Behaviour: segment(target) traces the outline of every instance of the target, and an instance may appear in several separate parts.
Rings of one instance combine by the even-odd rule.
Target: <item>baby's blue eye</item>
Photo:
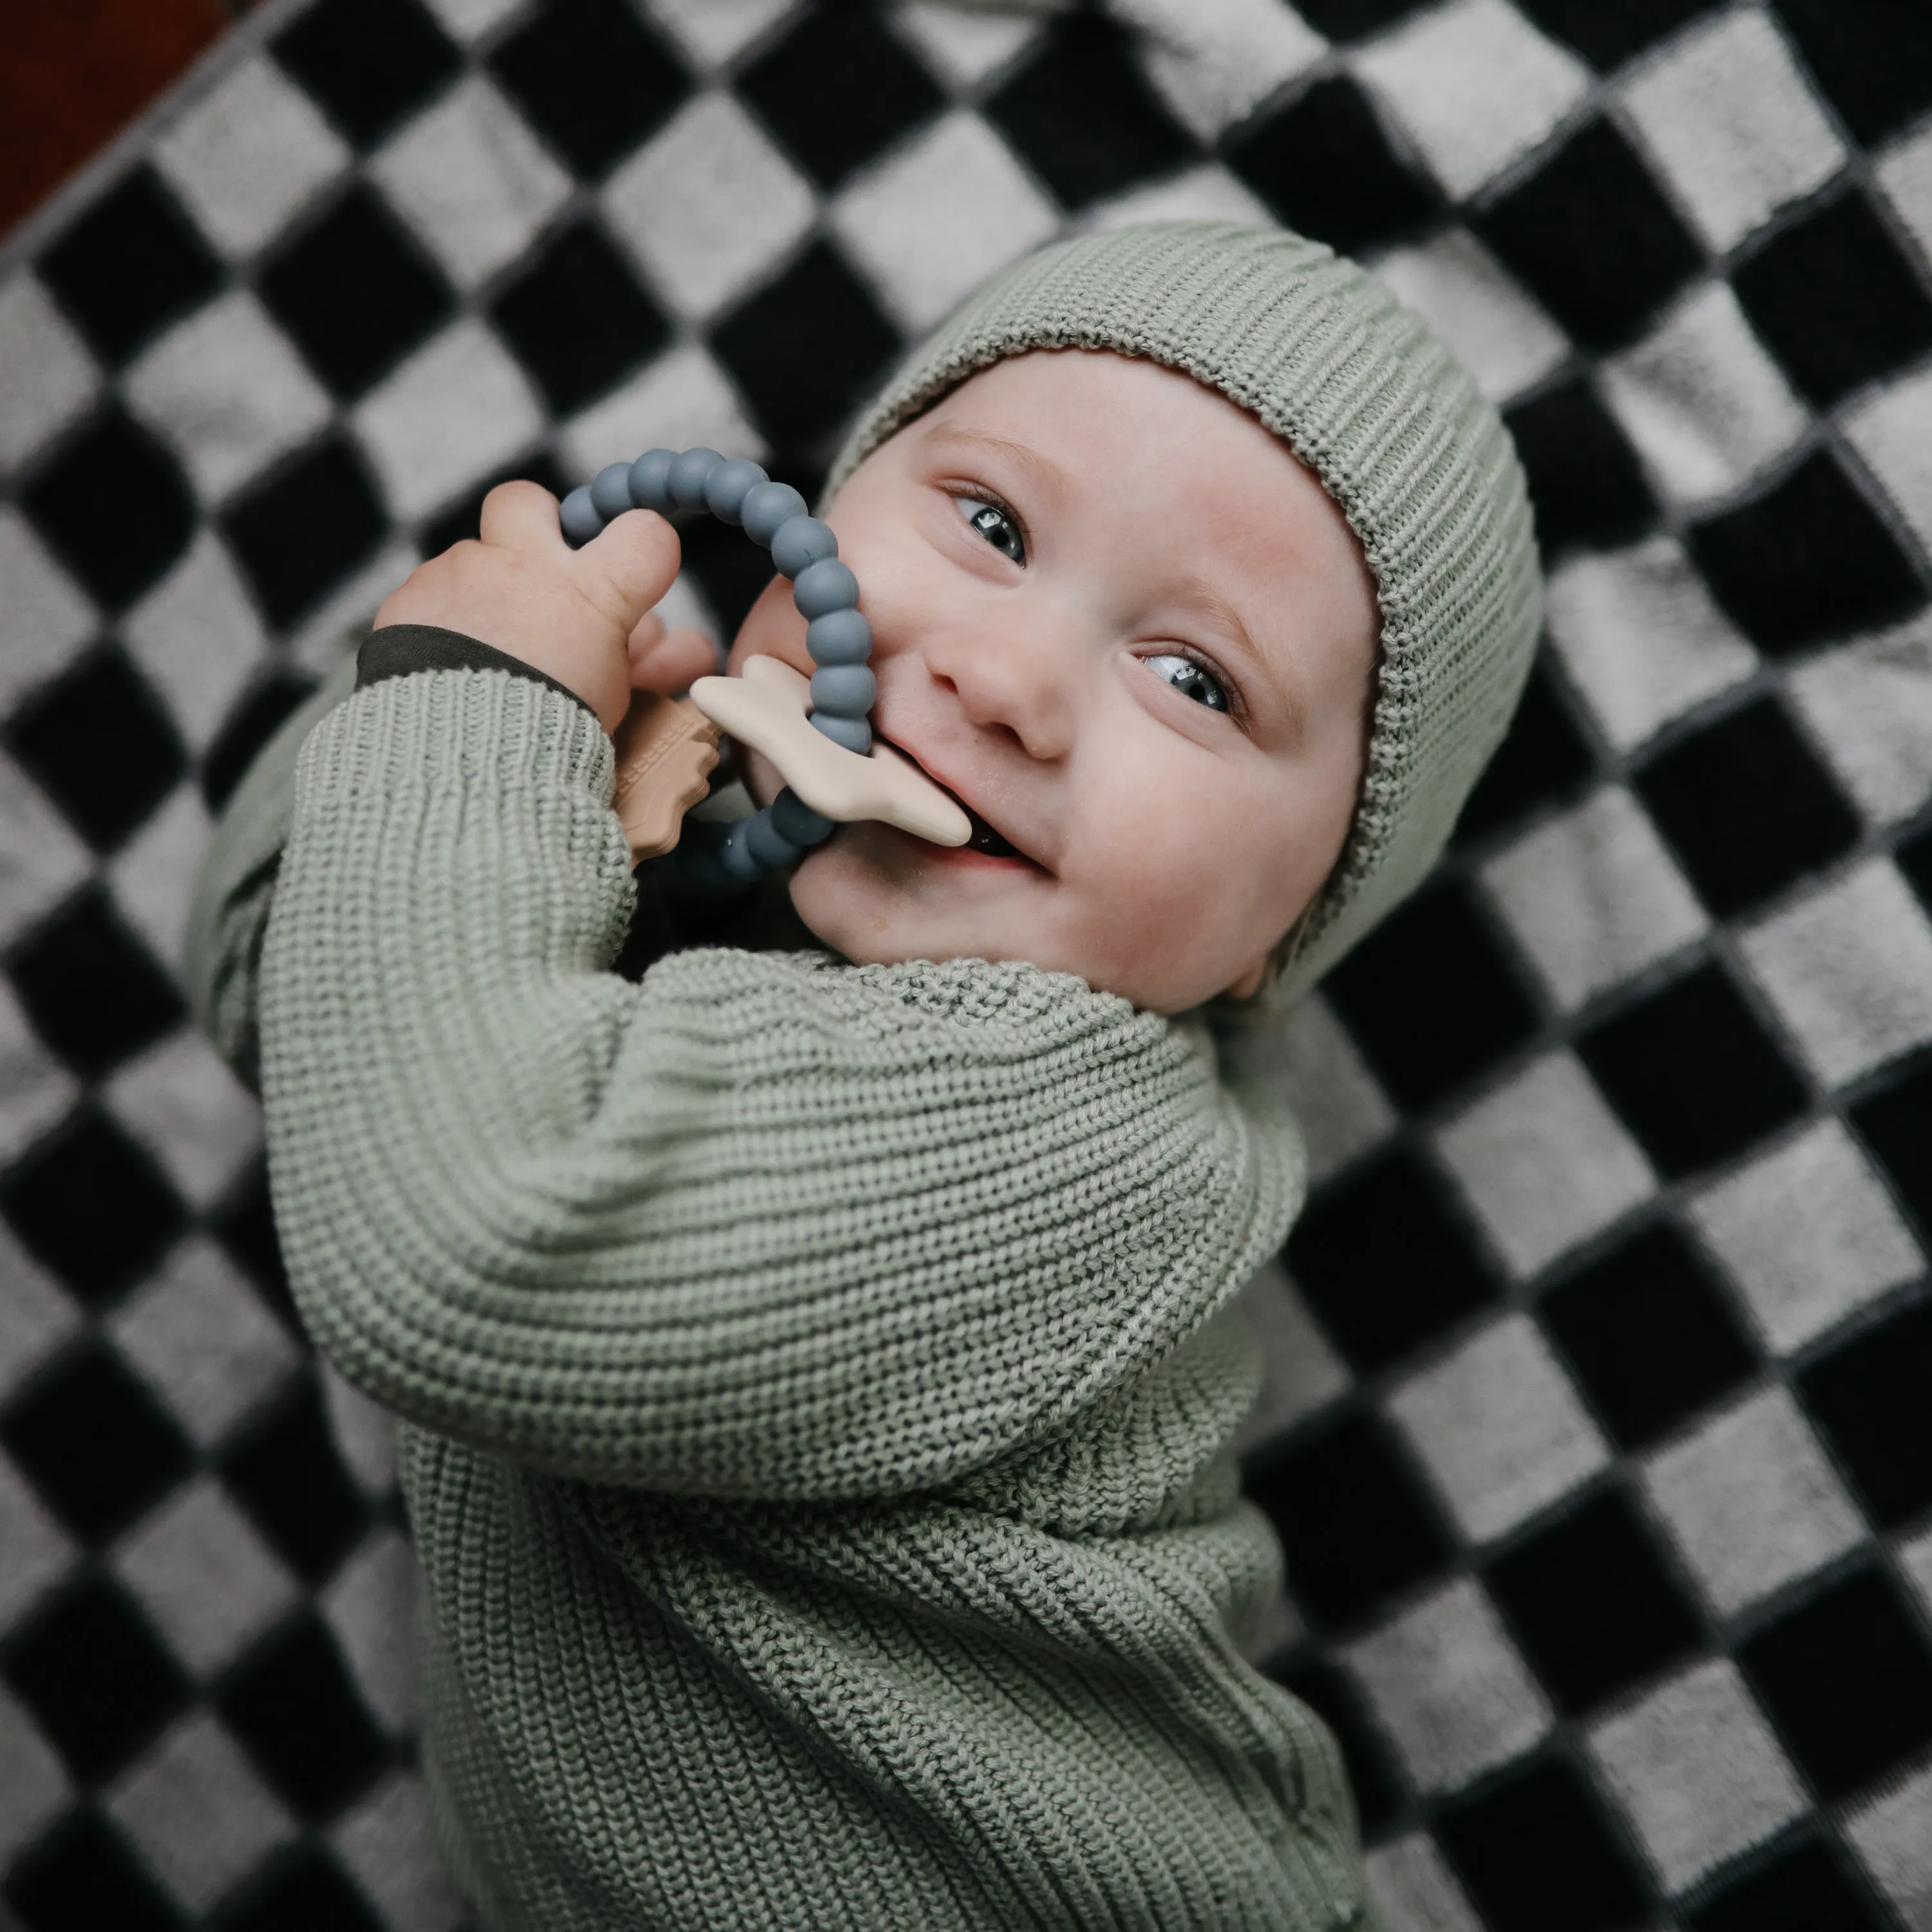
[[[1178,653],[1162,653],[1149,656],[1142,661],[1183,694],[1217,712],[1227,712],[1232,708],[1226,688],[1214,675],[1196,661]]]
[[[1018,525],[1007,512],[994,505],[968,496],[956,500],[970,524],[993,547],[1018,564],[1025,562],[1024,543]]]

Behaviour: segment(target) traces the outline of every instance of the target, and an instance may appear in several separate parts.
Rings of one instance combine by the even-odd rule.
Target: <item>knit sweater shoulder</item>
[[[1234,1298],[1283,1236],[1301,1188],[1300,1145],[1286,1116],[1226,1076],[1207,1034],[1029,965],[964,960],[859,968],[813,953],[675,952],[633,983],[610,971],[634,902],[607,738],[567,695],[500,671],[464,668],[393,677],[350,697],[272,750],[236,801],[196,908],[194,975],[217,1038],[244,1066],[257,1034],[274,1208],[296,1303],[319,1346],[402,1422],[404,1485],[422,1566],[425,1772],[440,1844],[482,1926],[572,1932],[998,1928],[1328,1928],[1364,1924],[1352,1810],[1333,1742],[1312,1716],[1240,1655],[1278,1581],[1278,1547],[1239,1487],[1228,1443],[1256,1389],[1257,1355]]]

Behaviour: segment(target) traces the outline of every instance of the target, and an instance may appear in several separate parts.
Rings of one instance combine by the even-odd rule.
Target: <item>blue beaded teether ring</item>
[[[658,512],[706,510],[725,523],[740,524],[754,541],[770,550],[775,567],[793,582],[794,604],[808,620],[807,645],[815,668],[811,682],[812,725],[835,744],[863,757],[872,746],[869,716],[876,697],[876,679],[866,665],[873,644],[869,622],[857,608],[860,588],[850,568],[837,559],[837,538],[791,486],[772,481],[760,465],[702,447],[679,452],[654,448],[630,464],[614,463],[562,500],[562,534],[574,548],[589,542],[614,518],[634,507]],[[749,883],[787,868],[830,836],[836,822],[808,806],[787,785],[770,806],[729,825],[688,818],[678,845],[656,862],[702,881]]]

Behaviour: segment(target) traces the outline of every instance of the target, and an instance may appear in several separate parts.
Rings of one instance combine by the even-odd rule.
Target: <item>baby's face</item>
[[[1330,872],[1350,824],[1361,771],[1378,630],[1373,583],[1353,532],[1322,486],[1274,434],[1214,391],[1154,362],[1078,351],[1033,352],[982,371],[873,454],[848,480],[827,512],[874,632],[875,730],[956,796],[976,819],[973,844],[944,849],[873,821],[846,826],[803,861],[790,886],[799,915],[825,943],[858,964],[964,956],[1031,961],[1162,1012],[1254,989],[1272,950]],[[802,621],[778,579],[748,614],[732,658],[770,652],[809,672]],[[768,797],[774,777],[754,760],[754,788]]]

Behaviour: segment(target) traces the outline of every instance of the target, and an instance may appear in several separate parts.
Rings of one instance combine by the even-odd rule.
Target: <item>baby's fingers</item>
[[[633,632],[630,646],[630,682],[632,688],[669,695],[683,692],[698,678],[715,674],[719,668],[717,647],[703,632],[691,628],[665,631],[660,620],[651,619]]]
[[[558,501],[548,490],[533,482],[515,481],[498,484],[486,495],[481,509],[480,536],[483,542],[550,560],[562,560],[569,554],[560,529]]]
[[[677,574],[680,548],[675,531],[668,520],[651,512],[634,510],[616,517],[603,532],[570,558],[569,568],[580,591],[628,638],[637,624],[664,597]]]

